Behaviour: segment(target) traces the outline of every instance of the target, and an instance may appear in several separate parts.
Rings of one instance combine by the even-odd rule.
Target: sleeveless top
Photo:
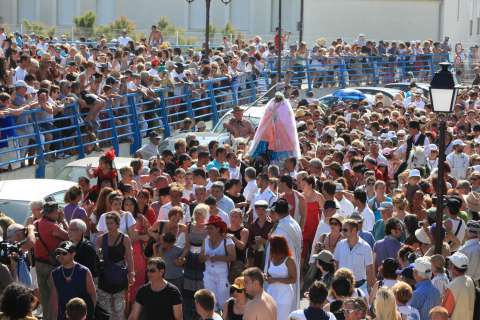
[[[228,313],[228,317],[227,320],[242,320],[243,318],[243,314],[235,314],[234,311],[234,302],[235,302],[233,298],[230,298],[227,302]]]
[[[269,275],[274,278],[284,278],[288,277],[288,269],[286,263],[286,257],[283,262],[278,265],[274,265],[271,261],[269,264],[268,271],[268,275]]]
[[[88,269],[81,264],[75,263],[74,267],[70,269],[67,269],[60,266],[52,271],[52,278],[57,291],[58,307],[58,315],[57,319],[66,319],[65,313],[66,305],[71,298],[80,297],[87,303],[88,313],[91,317],[93,314],[93,304],[87,291],[86,280]],[[72,277],[70,283],[65,280],[64,275]]]
[[[319,203],[315,201],[316,202],[308,202],[307,205],[306,215],[306,219],[303,232],[303,239],[306,240],[313,240],[315,236],[316,231],[319,221],[320,211],[320,207]]]
[[[210,239],[208,236],[205,240],[205,256],[227,256],[226,247],[229,245],[235,245],[231,239],[225,239],[221,240],[217,247],[214,248],[210,247]],[[227,262],[219,261],[213,262],[209,260],[205,262],[205,272],[219,274],[223,274],[228,275],[228,267]]]
[[[108,256],[105,256],[104,259],[108,259],[110,262],[115,263],[121,262],[125,260],[125,246],[123,245],[124,235],[123,233],[120,233],[114,243],[113,246],[109,246],[108,243],[108,233],[103,236],[105,237],[103,240],[105,245],[108,245]]]
[[[235,246],[236,256],[236,260],[239,261],[245,262],[246,256],[246,246],[243,250],[238,248],[239,247]],[[232,231],[229,227],[228,232],[228,233],[233,234],[237,239],[241,239],[241,231],[243,228],[242,226],[241,228],[235,231]]]

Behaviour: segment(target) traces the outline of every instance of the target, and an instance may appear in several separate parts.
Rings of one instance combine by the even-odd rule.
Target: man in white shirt
[[[375,216],[373,212],[367,204],[367,194],[363,189],[357,188],[354,192],[354,199],[353,203],[355,206],[356,210],[363,218],[363,223],[362,230],[367,232],[371,232],[375,223]]]
[[[257,185],[259,189],[258,190],[254,197],[253,203],[254,203],[259,200],[264,200],[268,203],[270,208],[273,205],[277,199],[277,195],[273,193],[268,186],[269,182],[269,179],[267,174],[258,174],[257,181]],[[255,207],[253,206],[254,207],[249,210],[249,217],[251,213],[252,221],[255,221],[257,217]]]
[[[460,180],[464,180],[466,177],[467,170],[469,166],[469,162],[470,160],[468,155],[463,152],[465,145],[463,141],[459,139],[457,139],[452,142],[452,146],[454,151],[447,155],[446,159],[451,168],[451,174],[455,179]]]
[[[158,216],[157,220],[168,220],[168,213],[173,206],[178,206],[182,208],[183,212],[183,223],[188,224],[191,220],[190,209],[187,204],[180,202],[184,191],[183,187],[175,183],[173,183],[170,188],[170,192],[169,193],[170,197],[170,201],[160,207]]]
[[[28,74],[27,70],[29,66],[30,62],[30,57],[25,55],[21,55],[19,63],[17,67],[16,66],[15,72],[13,76],[12,83],[15,83],[20,80],[24,80],[26,75]]]
[[[253,202],[256,194],[258,190],[258,189],[256,181],[256,172],[255,168],[251,167],[249,167],[245,169],[245,180],[247,181],[247,185],[245,187],[243,191],[243,195],[245,198],[247,203],[251,206],[255,203]]]
[[[153,157],[159,156],[160,155],[158,147],[162,138],[161,135],[154,131],[150,131],[148,134],[149,142],[136,151],[135,156],[142,159],[148,160]]]
[[[348,268],[352,271],[356,280],[355,287],[362,289],[366,294],[368,291],[366,286],[372,287],[375,282],[375,278],[373,262],[373,253],[371,247],[362,239],[358,235],[358,225],[354,220],[348,219],[343,223],[342,230],[342,235],[347,239],[340,240],[336,247],[334,254],[336,260],[339,268]]]
[[[343,195],[344,189],[342,184],[338,183],[336,183],[336,187],[335,194],[334,196],[336,201],[339,206],[339,208],[336,212],[345,218],[349,217],[352,214],[354,210],[354,205]]]
[[[125,47],[128,45],[129,41],[133,41],[132,40],[131,38],[127,36],[127,33],[125,29],[124,31],[123,29],[122,34],[119,38],[118,36],[118,41],[120,45],[120,46]]]
[[[218,208],[217,204],[217,200],[212,196],[208,196],[205,201],[205,204],[209,206],[209,214],[212,215],[218,215],[222,220],[222,221],[226,223],[229,228],[230,224],[230,218],[229,214]]]
[[[217,207],[228,214],[235,208],[235,205],[233,201],[228,197],[224,195],[224,189],[225,191],[224,183],[220,181],[216,181],[212,184],[211,191],[211,195],[216,198],[217,203]]]
[[[469,261],[468,267],[466,275],[471,277],[474,281],[478,282],[480,279],[480,243],[479,239],[480,231],[480,222],[471,220],[467,224],[467,231],[465,236],[466,240],[464,244],[459,248],[457,252],[461,252],[467,256]]]

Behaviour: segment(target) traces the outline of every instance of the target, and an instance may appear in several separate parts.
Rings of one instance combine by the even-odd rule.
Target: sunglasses
[[[232,294],[233,292],[242,293],[244,290],[245,289],[241,289],[232,287],[231,290]]]
[[[340,230],[343,232],[349,232],[349,229],[343,228]]]
[[[57,256],[65,256],[69,254],[68,252],[63,251],[59,251],[58,253],[57,251]]]
[[[331,222],[330,225],[333,226],[337,226],[340,224],[336,222]]]

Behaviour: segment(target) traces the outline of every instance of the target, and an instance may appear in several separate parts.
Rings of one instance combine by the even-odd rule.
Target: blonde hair
[[[194,218],[192,222],[194,224],[196,223],[196,219],[195,218],[201,215],[202,216],[206,219],[209,214],[209,206],[205,204],[201,203],[194,208],[193,213],[193,218]]]
[[[393,293],[389,289],[385,288],[382,288],[377,292],[374,304],[376,317],[376,320],[393,320],[397,319],[397,309],[395,297]]]
[[[392,291],[395,296],[396,300],[400,303],[405,304],[409,302],[412,296],[412,290],[411,286],[406,283],[407,282],[399,281],[392,287]]]

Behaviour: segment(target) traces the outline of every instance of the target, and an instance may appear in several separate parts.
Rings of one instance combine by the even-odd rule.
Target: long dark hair
[[[122,210],[125,210],[125,205],[126,201],[131,201],[133,204],[134,208],[134,212],[131,212],[135,220],[140,212],[140,211],[137,200],[133,197],[129,196],[123,199],[122,206]]]

